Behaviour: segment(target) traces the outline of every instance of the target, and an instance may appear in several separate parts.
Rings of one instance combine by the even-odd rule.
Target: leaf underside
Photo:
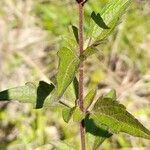
[[[133,136],[141,137],[145,138],[150,139],[150,131],[143,126],[136,118],[128,112],[126,110],[125,106],[122,106],[124,105],[118,103],[117,101],[110,98],[105,98],[105,97],[103,98],[99,98],[95,104],[93,109],[91,113],[91,117],[95,122],[97,124],[103,124],[109,127],[109,131],[110,130],[115,133],[124,132],[129,134]]]

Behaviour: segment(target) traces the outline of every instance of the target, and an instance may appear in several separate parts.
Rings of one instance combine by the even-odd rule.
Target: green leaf
[[[79,43],[78,28],[77,27],[72,25],[72,29],[77,43]]]
[[[65,92],[63,96],[60,100],[64,102],[68,105],[69,105],[71,109],[73,107],[77,104],[78,94],[78,81],[76,77],[75,77],[71,84],[69,85]]]
[[[107,26],[103,20],[103,19],[98,12],[98,14],[97,14],[93,11],[91,15],[91,17],[96,24],[103,29],[109,29],[109,27]]]
[[[103,124],[109,127],[110,130],[115,133],[122,132],[124,132],[134,136],[141,137],[145,138],[150,139],[150,131],[143,126],[137,119],[128,112],[126,111],[125,106],[110,98],[99,98],[95,104],[93,109],[91,113],[91,117],[92,117],[96,124]]]
[[[104,26],[104,22],[109,28],[106,29],[99,28],[100,24],[96,23],[99,21],[93,21],[93,12],[91,15],[92,19],[89,30],[90,41],[92,38],[92,41],[90,45],[92,45],[97,42],[102,40],[108,36],[114,29],[118,22],[118,21],[125,12],[131,2],[131,0],[111,0],[102,10],[100,13],[100,15],[96,14],[98,15],[95,14],[97,19],[100,18],[99,22],[103,22],[103,26]],[[104,27],[106,28],[106,26]],[[102,25],[101,26],[102,28]]]
[[[114,89],[110,90],[106,95],[103,96],[106,98],[111,98],[112,100],[116,100],[116,91]]]
[[[97,52],[98,52],[97,48],[93,46],[89,47],[87,47],[82,53],[79,58],[80,58],[81,61],[84,61],[85,60],[90,56],[96,53]]]
[[[87,116],[85,120],[86,134],[87,142],[87,146],[89,150],[97,150],[101,144],[105,141],[105,139],[109,138],[113,135],[112,134],[108,132],[108,127],[105,126],[100,124],[98,125],[97,126],[92,118],[89,117],[91,116]]]
[[[62,111],[62,115],[63,119],[67,124],[69,122],[76,108],[77,107],[72,107],[74,108],[64,108]]]
[[[75,111],[73,113],[73,121],[78,122],[80,122],[84,119],[85,115],[80,109],[79,107],[76,107]]]
[[[79,84],[77,78],[75,77],[73,81],[73,87],[76,98],[77,101],[78,98],[78,94],[79,96],[78,92]]]
[[[58,53],[59,59],[59,63],[58,72],[56,76],[57,81],[56,88],[53,93],[52,99],[54,100],[52,101],[58,101],[58,99],[62,97],[62,96],[66,90],[67,88],[74,79],[75,78],[75,74],[79,65],[80,60],[79,59],[73,50],[69,49],[65,47],[61,49]]]
[[[70,32],[66,35],[62,36],[62,40],[60,44],[62,48],[63,47],[66,47],[66,44],[68,49],[73,49],[77,48],[77,43],[74,37],[74,36],[69,35],[73,33],[71,32]]]
[[[84,108],[87,110],[92,103],[94,98],[96,94],[96,90],[94,89],[93,89],[85,96],[84,101]]]
[[[30,82],[25,84],[25,86],[22,86],[13,88],[0,92],[0,101],[5,101],[16,100],[20,102],[27,103],[32,103],[35,108],[42,108],[43,106],[43,104],[48,95],[49,95],[54,88],[54,86],[53,84],[49,84],[43,81],[40,81],[37,87],[35,84],[34,84]]]

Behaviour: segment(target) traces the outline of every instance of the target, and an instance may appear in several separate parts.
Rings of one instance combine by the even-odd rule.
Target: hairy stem
[[[83,40],[83,16],[84,18],[83,7],[84,7],[83,4],[83,0],[81,0],[78,2],[79,14],[79,53],[80,55],[83,51],[83,43],[84,45]],[[84,112],[83,97],[83,79],[84,81],[83,72],[83,63],[81,63],[79,67],[79,105],[80,109]],[[85,134],[84,119],[80,124],[80,130],[81,142],[82,150],[86,150]]]

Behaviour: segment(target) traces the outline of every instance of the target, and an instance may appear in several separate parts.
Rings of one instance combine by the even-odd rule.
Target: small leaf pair
[[[78,122],[82,121],[85,117],[85,114],[81,111],[79,107],[76,106],[72,108],[64,108],[62,111],[62,116],[65,122],[68,123],[69,122],[72,117],[73,119],[73,121]]]

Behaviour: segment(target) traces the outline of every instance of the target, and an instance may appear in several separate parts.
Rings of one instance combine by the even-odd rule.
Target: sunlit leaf
[[[72,116],[76,108],[77,107],[72,107],[74,108],[65,108],[62,110],[62,114],[63,120],[67,123],[68,123]]]
[[[110,90],[106,95],[103,96],[106,98],[111,98],[112,100],[116,100],[116,91],[114,89]]]
[[[98,52],[97,48],[93,46],[86,48],[80,56],[80,60],[83,61],[85,60],[90,56],[96,53],[97,52]]]
[[[45,100],[54,88],[54,86],[53,84],[49,84],[43,81],[40,81],[38,85],[37,86],[33,83],[30,82],[25,84],[25,86],[16,87],[14,88],[8,89],[4,91],[0,92],[0,101],[5,101],[16,100],[20,102],[27,103],[32,103],[35,108],[39,108],[43,107],[43,104]]]
[[[109,127],[110,130],[115,133],[124,132],[134,136],[141,137],[145,138],[150,139],[150,131],[143,126],[137,119],[128,112],[126,110],[125,106],[110,98],[99,98],[95,104],[95,105],[91,113],[91,116],[96,124],[103,124]]]
[[[94,89],[93,89],[85,96],[84,101],[84,108],[87,109],[89,109],[87,108],[91,105],[96,94],[96,90]]]
[[[73,37],[75,36],[70,36],[71,32],[70,32],[66,35],[62,36],[62,40],[60,44],[61,44],[61,47],[66,47],[66,44],[68,49],[72,49],[72,50],[76,48],[77,47],[77,43],[75,38]],[[68,34],[69,34],[69,35],[68,36]]]
[[[73,120],[76,122],[80,122],[84,119],[85,115],[80,109],[78,106],[73,113]]]
[[[93,13],[91,14],[92,20],[91,19],[91,24],[89,30],[90,42],[91,40],[90,45],[92,45],[97,42],[102,40],[108,36],[114,29],[118,22],[118,21],[124,13],[127,8],[128,8],[131,1],[132,0],[111,0],[102,10],[100,13],[100,15],[97,14],[93,15]],[[108,28],[107,29],[101,28],[100,29],[100,24],[97,23],[99,22],[103,23],[103,27],[105,23],[105,26],[106,24]],[[95,16],[96,20],[95,20],[94,21],[92,16],[94,16]],[[99,16],[100,20],[98,22],[98,18]],[[106,28],[106,26],[104,27]],[[96,21],[96,24],[95,22]],[[102,25],[101,26],[102,28]]]
[[[75,77],[73,81],[73,85],[74,93],[76,97],[76,101],[78,98],[78,94],[79,96],[78,92],[79,84],[77,78]]]
[[[54,91],[53,95],[52,97],[53,101],[58,101],[58,99],[62,97],[62,96],[66,90],[67,88],[74,79],[75,78],[75,74],[79,65],[79,59],[73,50],[69,49],[64,47],[64,48],[61,49],[58,53],[59,59],[59,63],[58,72],[56,76],[57,81],[56,88]]]

